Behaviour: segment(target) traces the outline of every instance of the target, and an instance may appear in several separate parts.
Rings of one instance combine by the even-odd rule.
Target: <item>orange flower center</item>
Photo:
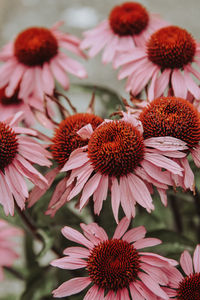
[[[189,147],[193,147],[197,146],[200,140],[200,116],[196,109],[188,101],[181,98],[171,97],[161,97],[154,100],[144,109],[140,115],[140,119],[143,125],[144,131],[144,138],[156,137],[165,136],[171,136],[182,140],[186,142]]]
[[[185,30],[176,26],[169,26],[159,30],[152,34],[147,44],[147,51],[149,60],[159,66],[163,69],[168,68],[181,68],[185,65],[192,62],[195,54],[196,49],[196,45],[195,41],[191,35]]]
[[[200,273],[194,273],[196,274],[191,274],[191,275],[186,277],[180,282],[179,287],[177,291],[177,299],[180,300],[199,300],[200,298]]]
[[[49,29],[43,28],[32,27],[20,33],[17,37],[14,43],[14,51],[16,58],[17,56],[18,61],[25,65],[30,66],[40,66],[49,61],[57,54],[58,50],[58,44],[56,39]]]
[[[15,104],[15,105],[20,104],[21,104],[22,100],[18,98],[18,90],[16,90],[14,94],[10,97],[7,97],[5,94],[5,88],[1,88],[0,91],[0,101],[2,105],[7,106]]]
[[[130,244],[125,241],[116,239],[113,239],[102,242],[95,246],[91,252],[87,262],[87,268],[90,277],[94,284],[95,284],[100,288],[107,290],[112,290],[116,291],[125,287],[128,287],[130,283],[136,280],[139,269],[140,262],[139,259],[139,255],[136,249]]]
[[[16,135],[13,131],[11,127],[2,122],[0,122],[0,170],[3,171],[5,167],[6,167],[10,164],[11,164],[17,153],[18,148],[18,144]]]
[[[134,169],[139,163],[143,159],[144,153],[144,148],[143,139],[139,131],[135,128],[129,123],[122,121],[112,121],[105,123],[95,130],[90,139],[88,145],[88,157],[90,158],[94,168],[96,172],[112,176],[112,175],[118,177],[126,175],[134,170]]]
[[[53,144],[49,147],[52,151],[54,159],[62,166],[65,164],[69,157],[72,152],[76,149],[84,146],[87,145],[88,141],[87,139],[82,139],[76,132],[84,126],[90,123],[94,129],[104,121],[99,117],[92,114],[84,113],[79,113],[72,116],[68,117],[60,123],[59,127],[55,130],[55,134],[52,140]]]
[[[110,25],[113,31],[120,36],[135,35],[136,35],[142,32],[147,26],[149,21],[149,17],[148,13],[144,7],[141,4],[132,2],[128,2],[121,5],[114,7],[110,14],[109,19]]]

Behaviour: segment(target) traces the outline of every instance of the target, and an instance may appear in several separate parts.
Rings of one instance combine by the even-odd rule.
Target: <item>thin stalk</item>
[[[169,196],[170,206],[171,204],[172,212],[174,217],[174,221],[176,228],[177,232],[182,233],[183,231],[183,225],[181,216],[177,202],[177,198],[173,194]]]
[[[197,187],[194,194],[193,192],[193,197],[196,209],[196,211],[198,218],[197,233],[197,240],[199,244],[200,242],[200,194],[198,190],[197,191]]]
[[[41,235],[38,233],[37,228],[33,222],[28,214],[23,211],[16,205],[15,206],[17,211],[26,227],[32,234],[34,237],[34,238],[43,243],[43,239]],[[54,245],[51,249],[58,257],[62,257],[62,254]]]
[[[23,275],[21,273],[14,269],[10,267],[4,267],[5,270],[16,277],[16,278],[20,280],[24,280],[25,279]]]

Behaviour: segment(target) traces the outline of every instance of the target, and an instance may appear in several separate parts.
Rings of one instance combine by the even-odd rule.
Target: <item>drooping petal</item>
[[[58,298],[70,296],[80,292],[88,286],[91,282],[89,278],[87,277],[76,277],[78,278],[74,278],[65,282],[61,285],[55,290],[52,291],[54,297],[60,297]]]

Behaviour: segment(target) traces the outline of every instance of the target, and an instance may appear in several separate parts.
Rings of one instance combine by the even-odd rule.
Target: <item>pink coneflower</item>
[[[76,149],[84,146],[88,144],[88,138],[81,138],[77,133],[77,131],[87,124],[91,124],[93,129],[94,129],[103,122],[103,119],[91,113],[77,113],[73,115],[68,117],[60,123],[58,127],[55,128],[55,133],[50,145],[50,149],[53,155],[53,158],[59,166],[51,170],[47,173],[46,177],[48,181],[48,187],[42,188],[36,187],[31,191],[29,199],[29,207],[36,203],[51,185],[55,178],[69,158],[70,154]],[[63,206],[68,200],[68,196],[72,189],[73,184],[66,188],[66,183],[69,177],[69,171],[64,178],[59,182],[52,197],[47,210],[46,214],[50,215],[53,217],[59,208]]]
[[[72,170],[70,177],[67,184],[70,185],[75,179],[75,185],[69,195],[69,199],[71,199],[82,191],[82,195],[80,199],[79,208],[81,209],[88,203],[90,196],[93,195],[94,207],[94,213],[99,214],[102,208],[103,202],[107,197],[108,190],[111,189],[111,200],[114,217],[118,223],[118,211],[120,202],[126,216],[130,218],[135,216],[135,206],[136,202],[143,206],[149,212],[154,209],[150,192],[153,184],[157,187],[161,195],[168,185],[172,184],[169,172],[180,175],[182,168],[164,155],[169,156],[183,157],[185,154],[178,152],[179,149],[186,149],[185,142],[169,137],[153,138],[144,140],[142,133],[143,129],[140,121],[138,121],[130,115],[124,113],[124,118],[120,120],[111,121],[106,121],[94,131],[89,124],[77,132],[82,137],[89,138],[88,146],[83,147],[76,150],[72,153],[68,161],[64,166],[61,171],[67,171]],[[162,168],[168,171],[162,172]]]
[[[131,50],[135,51],[135,46],[143,46],[150,35],[153,32],[159,28],[166,26],[166,22],[162,21],[158,16],[153,14],[149,14],[145,8],[141,4],[134,2],[127,2],[123,4],[114,7],[111,12],[107,21],[106,19],[95,28],[91,30],[84,32],[85,37],[81,44],[81,48],[84,49],[90,48],[89,53],[89,57],[94,57],[98,53],[104,48],[102,60],[104,64],[105,63],[111,62],[114,58],[117,52],[125,52]]]
[[[139,117],[143,125],[144,132],[143,135],[145,139],[156,137],[160,137],[169,136],[174,137],[181,140],[185,142],[188,147],[187,154],[191,154],[194,161],[197,167],[200,167],[200,144],[199,146],[200,138],[200,114],[193,105],[186,100],[181,98],[173,97],[161,97],[156,99],[151,102],[144,108]],[[175,182],[177,186],[181,186],[185,189],[189,189],[194,191],[194,176],[192,171],[190,168],[187,158],[183,157],[176,160],[181,166],[184,170],[183,177],[173,175]]]
[[[26,177],[36,185],[43,188],[47,185],[47,180],[31,165],[35,163],[42,166],[50,166],[51,162],[47,159],[50,155],[41,144],[26,135],[38,136],[34,130],[18,127],[19,121],[23,118],[22,113],[17,113],[15,116],[3,122],[0,122],[0,194],[0,202],[3,206],[6,215],[10,214],[14,216],[14,199],[22,211],[25,206],[25,200],[28,196],[28,189],[24,177]]]
[[[72,270],[81,268],[85,268],[88,274],[88,277],[78,277],[65,282],[53,292],[54,297],[66,297],[80,292],[87,287],[92,284],[87,293],[83,299],[86,300],[102,299],[109,300],[121,299],[125,300],[134,299],[138,299],[142,300],[149,299],[168,299],[167,295],[159,285],[168,285],[168,275],[177,263],[175,261],[150,252],[142,252],[140,249],[160,244],[161,240],[154,238],[145,238],[146,231],[143,226],[133,228],[128,231],[129,221],[127,218],[123,218],[118,225],[111,240],[107,235],[103,228],[94,223],[88,225],[82,224],[80,225],[83,231],[84,235],[77,231],[67,226],[62,229],[62,234],[69,240],[83,245],[85,247],[69,247],[64,250],[65,257],[52,261],[51,265],[64,269]]]
[[[115,68],[123,65],[119,73],[118,79],[122,79],[128,76],[126,87],[126,91],[131,91],[133,95],[138,95],[147,84],[151,81],[151,83],[148,88],[148,99],[152,100],[160,96],[170,87],[172,88],[174,96],[181,97],[186,99],[188,91],[196,98],[200,100],[200,89],[193,79],[190,75],[194,75],[200,81],[200,73],[193,67],[192,63],[196,63],[196,67],[200,67],[200,46],[186,30],[175,26],[169,26],[160,29],[151,35],[144,48],[137,48],[136,51],[132,51],[128,53],[119,55],[116,57]]]
[[[10,225],[4,220],[0,219],[0,281],[4,279],[3,268],[4,267],[11,267],[16,259],[18,258],[18,255],[14,250],[16,247],[15,243],[11,240],[10,239],[10,238],[15,237],[22,234],[22,230]]]
[[[200,298],[200,245],[197,245],[193,256],[193,262],[191,256],[187,250],[184,251],[181,256],[180,260],[180,264],[184,273],[185,273],[185,277],[179,272],[177,271],[175,276],[174,276],[170,280],[170,287],[173,289],[166,289],[166,291],[170,298],[176,299],[179,300],[199,300]]]
[[[72,52],[79,56],[84,56],[79,47],[80,40],[74,36],[60,32],[57,28],[62,24],[61,22],[54,25],[51,29],[36,27],[29,28],[20,33],[13,42],[6,45],[0,54],[0,59],[5,62],[0,69],[0,87],[6,86],[5,93],[8,98],[13,95],[18,85],[19,85],[19,98],[25,99],[34,92],[35,96],[36,97],[43,101],[44,93],[52,95],[55,85],[54,77],[65,89],[69,89],[69,79],[66,71],[80,78],[84,78],[87,77],[87,73],[81,64],[60,51],[59,48],[63,48]]]

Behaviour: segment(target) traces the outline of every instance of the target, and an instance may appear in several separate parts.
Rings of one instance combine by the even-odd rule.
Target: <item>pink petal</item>
[[[129,182],[129,187],[134,196],[136,200],[140,205],[144,207],[148,210],[150,211],[155,208],[154,207],[152,203],[152,199],[149,191],[147,187],[143,181],[137,176],[133,174],[129,174],[128,176]]]
[[[172,266],[176,266],[178,264],[175,260],[166,258],[157,254],[145,252],[141,252],[141,259],[142,261],[147,263],[150,264],[157,266],[169,266],[169,263]]]
[[[121,204],[125,214],[128,219],[132,218],[131,217],[131,208],[129,200],[129,189],[128,185],[127,178],[126,176],[122,176],[121,178],[120,176],[120,184],[119,189],[120,187],[120,194]]]
[[[171,73],[171,69],[165,69],[157,80],[155,86],[155,98],[157,98],[161,96],[164,92],[166,88],[169,83],[170,73]]]
[[[186,188],[191,190],[192,192],[194,189],[195,184],[194,175],[192,169],[191,169],[189,164],[187,158],[181,158],[181,165],[183,166],[184,170],[184,183]]]
[[[10,213],[10,215],[14,216],[14,202],[13,197],[8,186],[7,185],[4,174],[0,171],[0,192],[1,196],[0,203],[3,205],[6,216],[7,215]]]
[[[9,165],[6,169],[5,167],[5,175],[10,183],[10,184],[14,186],[16,191],[21,194],[26,198],[27,198],[29,194],[28,193],[27,185],[23,177],[13,165]]]
[[[61,53],[60,53],[57,58],[57,62],[60,66],[62,68],[66,71],[82,79],[85,78],[87,78],[87,73],[84,67],[77,61],[71,58],[66,56],[65,54]]]
[[[191,150],[191,154],[195,164],[199,169],[200,167],[200,146],[199,144],[196,148]]]
[[[69,201],[69,195],[72,189],[72,186],[67,186],[69,187],[66,187],[61,197],[57,199],[55,198],[51,200],[53,200],[51,204],[51,201],[48,206],[48,210],[44,213],[47,215],[51,215],[49,216],[54,217],[55,214],[59,208],[60,208]],[[53,201],[56,201],[54,204]]]
[[[78,129],[77,134],[83,139],[89,139],[91,136],[93,132],[93,128],[92,128],[91,124],[88,124],[84,126],[79,130]]]
[[[185,82],[187,88],[196,99],[200,99],[200,89],[199,87],[195,82],[190,76],[188,71],[186,67],[184,70],[184,74]]]
[[[63,254],[67,255],[71,257],[86,258],[88,258],[89,254],[90,256],[90,251],[88,249],[81,247],[70,247],[66,248],[63,252]]]
[[[200,273],[200,245],[197,245],[195,250],[194,253],[193,258],[194,268],[196,273]]]
[[[161,182],[168,185],[173,185],[173,183],[170,177],[168,171],[167,173],[161,170],[161,168],[157,167],[149,162],[144,160],[145,161],[142,161],[141,165],[147,174],[159,182]]]
[[[66,171],[80,167],[86,163],[89,159],[86,151],[84,153],[82,148],[77,148],[79,149],[74,150],[71,154],[68,160],[64,166],[61,170],[60,172],[62,172]]]
[[[174,69],[172,73],[171,82],[172,82],[172,86],[174,93],[174,94],[176,97],[180,97],[184,99],[186,99],[187,95],[187,89],[186,87],[184,78],[180,70],[178,69]]]
[[[53,94],[54,86],[55,86],[54,81],[53,75],[51,71],[50,67],[48,63],[44,63],[43,67],[42,68],[42,72],[41,77],[42,75],[42,80],[44,88],[44,90],[47,94],[51,95]]]
[[[180,264],[182,268],[185,273],[185,274],[189,276],[192,272],[193,274],[193,269],[192,260],[191,256],[187,250],[186,250],[181,254],[180,263]]]
[[[145,271],[154,281],[161,285],[163,285],[167,286],[169,281],[168,277],[166,275],[161,268],[158,268],[154,266],[148,265],[150,264],[145,264],[141,263],[140,266],[141,270]]]
[[[116,49],[118,42],[119,37],[116,35],[115,34],[111,40],[110,40],[109,44],[107,44],[104,50],[102,58],[102,62],[105,64],[112,61],[114,56],[116,52]]]
[[[48,186],[47,184],[46,188],[42,189],[36,186],[31,190],[28,201],[29,201],[28,206],[29,207],[33,206],[44,194],[46,191],[51,185],[59,171],[59,169],[58,167],[51,170],[44,176],[47,180],[48,182]]]
[[[117,223],[118,223],[118,213],[120,202],[120,191],[118,181],[116,177],[112,177],[111,180],[112,183],[111,188],[111,203],[114,217]]]
[[[85,246],[90,249],[93,248],[93,244],[81,234],[81,233],[74,229],[67,226],[65,226],[61,231],[64,236],[71,241],[81,244]]]
[[[137,49],[134,44],[134,41],[132,36],[121,36],[118,42],[117,52],[118,51],[120,53],[126,51],[127,51],[128,48],[130,52],[132,50],[136,51],[135,50]]]
[[[80,201],[80,209],[82,209],[86,204],[90,196],[92,196],[95,191],[96,190],[98,186],[102,176],[101,173],[96,173],[93,177],[89,179],[89,180],[86,184],[83,190],[82,195]]]
[[[152,153],[145,153],[145,159],[158,166],[162,168],[164,168],[174,174],[182,175],[182,173],[181,171],[183,170],[178,164],[171,160],[161,155]]]
[[[35,68],[34,66],[35,79],[35,83],[34,90],[36,97],[37,97],[43,101],[44,97],[44,91],[42,79],[42,71],[41,67],[37,66]]]
[[[56,59],[52,59],[54,60],[51,60],[50,67],[53,74],[57,80],[63,87],[66,91],[69,87],[69,79],[66,73],[63,68],[61,68]]]
[[[144,142],[146,147],[150,147],[155,148],[162,151],[166,151],[183,150],[187,150],[188,148],[185,142],[179,139],[169,136],[166,136],[162,137],[154,137],[146,139],[145,140]]]
[[[70,200],[74,197],[79,193],[80,193],[83,187],[88,180],[93,171],[93,167],[91,165],[87,165],[85,169],[83,165],[82,169],[84,168],[84,172],[82,172],[82,175],[84,175],[80,178],[77,177],[77,182],[75,186],[70,193],[69,197],[69,201]],[[69,180],[67,183],[68,186],[70,183],[70,177]],[[81,171],[80,172],[81,174]]]
[[[84,298],[82,299],[85,300],[92,300],[97,299],[98,295],[98,293],[99,289],[97,285],[93,285],[88,291]]]
[[[103,241],[108,240],[108,237],[105,231],[99,226],[95,223],[90,223],[92,224],[87,225],[83,223],[80,224],[80,225],[86,238],[90,240],[94,245],[96,245]]]
[[[103,201],[106,200],[108,191],[108,183],[109,179],[108,175],[103,175],[95,192],[94,193],[93,197],[94,205],[94,210],[95,214],[99,214],[102,208]]]
[[[49,208],[53,207],[56,203],[60,201],[60,199],[65,191],[66,189],[66,183],[68,178],[66,177],[64,177],[57,185],[54,191],[50,202],[48,208]],[[66,201],[67,203],[67,198]]]
[[[150,102],[151,101],[154,99],[155,99],[155,88],[158,74],[160,71],[160,70],[158,67],[154,72],[152,77],[150,87],[149,85],[147,96]]]
[[[26,69],[26,67],[24,65],[20,64],[18,64],[11,76],[9,80],[9,83],[5,90],[5,93],[7,97],[11,97],[15,92],[16,88],[17,88],[20,81]]]
[[[159,194],[161,201],[166,208],[167,205],[167,197],[166,190],[158,188],[157,189],[157,190]]]
[[[52,261],[51,264],[52,266],[57,267],[64,269],[73,270],[83,268],[87,266],[87,262],[80,258],[74,257],[62,257],[64,258],[57,259]]]
[[[144,298],[135,287],[133,283],[130,283],[129,287],[132,299],[135,300],[144,300]]]
[[[70,296],[76,294],[80,292],[88,286],[91,282],[90,278],[86,277],[78,277],[67,281],[68,282],[65,282],[61,285],[55,290],[52,292],[54,297],[65,297]]]
[[[163,299],[169,299],[167,295],[160,287],[151,277],[144,273],[139,273],[138,275],[144,284],[154,293],[158,296],[162,298]]]
[[[124,64],[131,63],[142,58],[147,56],[143,48],[138,48],[140,47],[136,48],[135,47],[134,51],[130,51],[125,53],[119,53],[116,57],[113,64],[114,68],[117,68]]]
[[[114,233],[113,238],[114,239],[120,239],[124,234],[128,228],[130,223],[130,220],[128,218],[124,217],[119,223]]]
[[[129,243],[131,243],[144,238],[146,233],[146,230],[144,226],[141,226],[131,229],[127,232],[125,234],[122,239],[128,242]]]
[[[12,162],[22,175],[30,179],[33,183],[37,185],[41,188],[45,188],[47,184],[48,184],[46,179],[35,169],[32,165],[21,156],[19,155],[20,154],[16,155],[15,161]]]
[[[109,291],[106,296],[105,299],[106,300],[116,300],[115,293],[114,291]],[[91,300],[93,300],[92,298]]]
[[[34,78],[35,74],[34,73],[34,69],[32,68],[28,68],[23,75],[20,85],[19,95],[18,93],[19,98],[25,99],[26,102],[27,97],[31,94],[34,88]]]
[[[127,81],[126,90],[127,91],[132,90],[130,91],[134,94],[132,95],[137,95],[148,83],[150,81],[153,74],[157,68],[158,67],[149,62],[145,63],[144,63],[144,66],[140,68],[142,69],[139,71],[134,73],[134,77],[133,74],[129,76],[131,77],[129,78],[133,77],[129,85]]]
[[[128,288],[124,288],[120,290],[119,289],[120,295],[120,299],[123,299],[130,300],[129,293],[127,289]]]
[[[135,242],[134,242],[133,246],[137,249],[141,249],[146,247],[150,247],[161,244],[162,243],[161,240],[160,240],[156,238],[144,238],[139,240]]]

